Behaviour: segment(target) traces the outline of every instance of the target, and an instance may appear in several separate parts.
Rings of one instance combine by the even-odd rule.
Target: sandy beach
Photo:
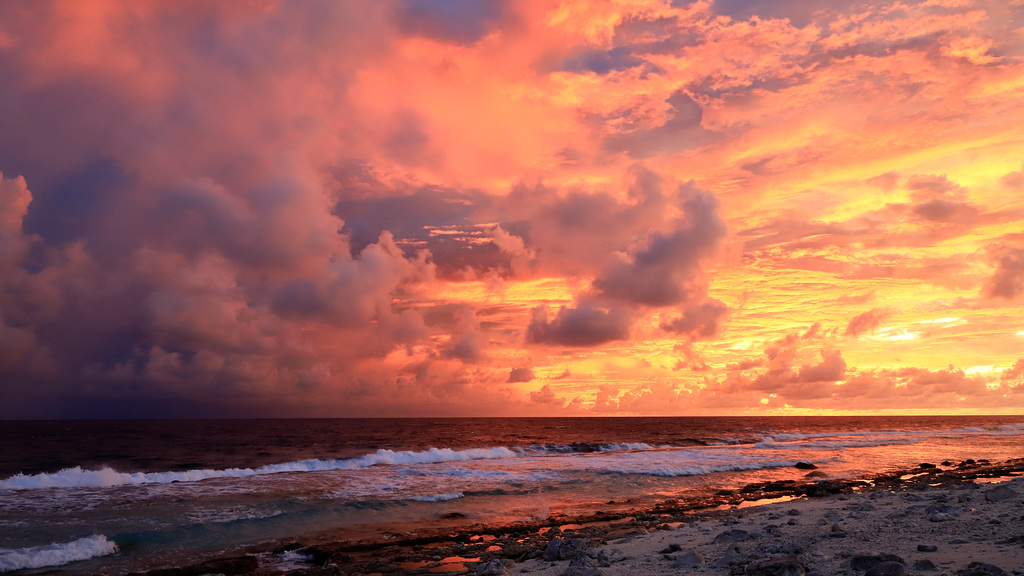
[[[907,574],[977,576],[1024,573],[1024,476],[1024,459],[996,464],[965,462],[890,472],[870,478],[840,481],[810,477],[807,482],[755,484],[699,502],[664,501],[655,508],[624,517],[564,519],[493,528],[479,526],[442,535],[404,534],[389,542],[331,543],[303,547],[297,543],[258,557],[235,558],[182,569],[150,572],[150,576],[165,576],[210,573],[281,573],[282,564],[272,568],[269,559],[302,559],[315,565],[293,566],[292,576],[465,573],[486,576],[529,574],[536,576],[569,576],[681,574],[791,576],[804,574],[890,576]]]

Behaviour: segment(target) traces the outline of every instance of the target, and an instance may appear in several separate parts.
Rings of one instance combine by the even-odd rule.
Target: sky
[[[1022,413],[1024,403],[1024,0],[833,1],[767,0],[461,0],[283,1],[9,0],[0,8],[0,418],[920,414]]]

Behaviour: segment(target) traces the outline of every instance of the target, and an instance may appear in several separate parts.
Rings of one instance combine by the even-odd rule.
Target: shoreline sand
[[[448,574],[562,576],[685,574],[783,576],[806,574],[888,576],[908,574],[979,576],[1024,573],[1024,458],[998,463],[966,461],[888,472],[861,479],[830,480],[811,477],[804,482],[762,482],[693,501],[666,500],[649,509],[576,518],[556,518],[507,526],[471,526],[428,533],[405,533],[383,541],[295,543],[250,556],[216,560],[199,565],[147,572],[148,576],[197,576],[204,573],[281,575],[280,561],[292,558],[310,563],[286,572],[291,576]]]

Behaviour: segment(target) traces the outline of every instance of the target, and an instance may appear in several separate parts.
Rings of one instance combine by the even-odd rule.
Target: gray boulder
[[[503,576],[508,574],[510,569],[515,565],[515,562],[510,559],[493,559],[476,567],[475,572],[476,576]]]
[[[999,502],[1013,498],[1017,495],[1013,490],[1006,486],[1002,485],[997,486],[984,492],[985,499],[989,502]]]
[[[562,576],[598,576],[602,573],[596,566],[593,560],[584,553],[580,552],[571,559],[567,568],[562,574]]]
[[[570,559],[575,557],[581,552],[589,549],[595,546],[593,542],[589,540],[579,538],[573,539],[553,538],[548,544],[544,552],[544,559],[550,561],[557,561]]]

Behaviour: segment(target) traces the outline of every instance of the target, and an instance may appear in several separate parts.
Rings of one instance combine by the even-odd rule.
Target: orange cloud
[[[59,1],[0,5],[0,365],[0,416],[231,415],[697,414],[879,410],[1018,411],[1024,406],[1019,383],[1024,207],[1019,145],[1021,78],[1020,5],[977,2],[835,2],[824,8],[793,2],[546,1],[287,3],[268,0],[235,4]]]

